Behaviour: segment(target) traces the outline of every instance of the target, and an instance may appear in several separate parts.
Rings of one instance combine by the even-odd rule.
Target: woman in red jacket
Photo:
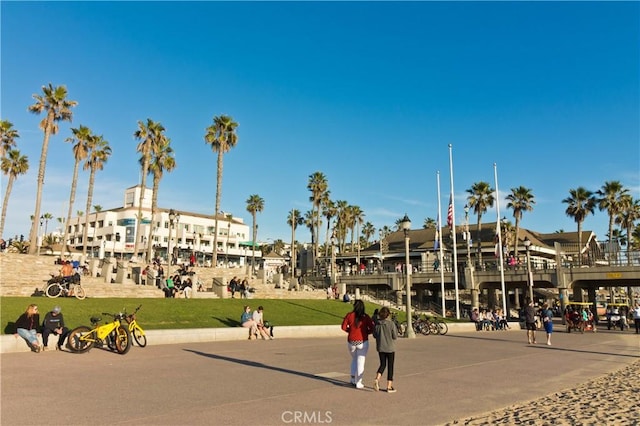
[[[348,333],[347,339],[349,352],[352,358],[351,367],[351,383],[358,389],[363,389],[364,385],[362,381],[365,365],[365,360],[369,345],[368,340],[368,335],[372,333],[374,329],[374,324],[371,318],[365,312],[365,306],[363,300],[355,300],[353,310],[344,317],[342,324],[342,330]]]

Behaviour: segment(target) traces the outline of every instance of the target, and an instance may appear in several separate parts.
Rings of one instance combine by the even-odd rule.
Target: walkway
[[[596,333],[554,333],[554,346],[526,345],[524,331],[500,332],[456,332],[443,336],[419,336],[413,340],[399,339],[395,383],[398,393],[375,392],[371,389],[356,390],[349,385],[349,362],[345,336],[301,339],[278,339],[271,341],[238,341],[185,343],[134,348],[124,356],[97,349],[81,355],[56,352],[3,354],[1,358],[2,388],[1,424],[132,425],[277,425],[301,423],[347,425],[437,425],[537,398],[572,387],[640,360],[640,336],[627,332],[603,330]],[[366,365],[366,379],[373,378],[377,364],[377,356],[372,346]],[[598,399],[599,389],[593,389],[593,398]],[[545,340],[539,333],[538,342]]]

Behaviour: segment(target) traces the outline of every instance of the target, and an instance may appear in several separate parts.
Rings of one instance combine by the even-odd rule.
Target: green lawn
[[[78,300],[74,298],[64,298],[52,299],[44,297],[2,297],[0,301],[0,316],[4,334],[8,322],[14,322],[26,309],[29,304],[34,303],[38,305],[41,318],[56,305],[60,305],[67,326],[71,328],[81,325],[90,325],[89,317],[100,316],[102,312],[117,313],[125,309],[130,314],[138,305],[142,305],[137,318],[142,327],[146,329],[210,328],[237,326],[245,304],[255,309],[261,304],[264,308],[264,318],[276,326],[317,325],[339,325],[344,315],[352,310],[352,305],[333,300],[301,300],[251,299],[247,300],[235,299],[175,299],[153,298],[148,299],[132,298],[88,298],[84,300]],[[371,315],[377,305],[366,302],[366,312]],[[404,312],[399,312],[399,319],[404,320]]]

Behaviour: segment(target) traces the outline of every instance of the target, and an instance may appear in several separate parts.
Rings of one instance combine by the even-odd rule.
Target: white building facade
[[[93,257],[113,257],[130,259],[137,253],[144,257],[148,246],[148,238],[152,239],[152,257],[159,257],[166,260],[169,249],[182,262],[188,261],[192,252],[196,257],[198,264],[203,265],[211,264],[214,251],[214,241],[216,230],[214,216],[195,213],[175,209],[173,225],[170,220],[170,209],[158,208],[153,218],[151,216],[151,207],[152,189],[146,189],[142,205],[142,217],[139,236],[136,235],[138,209],[141,187],[138,185],[125,190],[123,207],[88,214],[87,245],[87,254]],[[218,220],[217,241],[217,266],[241,266],[251,262],[252,255],[250,227],[244,223],[243,219],[221,211],[217,216]],[[85,244],[83,238],[86,216],[72,217],[68,225],[68,245],[82,251]],[[262,257],[261,251],[255,250],[256,259]]]

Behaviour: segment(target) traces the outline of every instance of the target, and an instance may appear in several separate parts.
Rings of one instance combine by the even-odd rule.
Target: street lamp
[[[336,241],[335,234],[335,229],[332,233],[330,241],[331,241],[331,276],[330,276],[332,288],[336,283],[336,258],[335,245]]]
[[[40,255],[40,250],[42,243],[42,235],[41,237],[43,223],[45,218],[44,217],[42,214],[39,219],[40,220],[39,223],[40,227],[39,228],[39,232],[37,248],[37,255]]]
[[[379,230],[379,234],[380,254],[380,273],[384,273],[383,260],[383,242],[384,234],[382,228],[380,228]]]
[[[168,262],[167,271],[167,277],[170,278],[171,276],[172,252],[171,251],[172,231],[174,224],[179,221],[179,214],[172,209],[170,209],[169,214],[169,234],[167,252],[167,258]]]
[[[524,239],[524,245],[526,249],[527,272],[528,277],[529,295],[530,302],[533,303],[533,277],[531,269],[530,254],[531,241],[526,236]]]
[[[229,267],[228,258],[229,248],[230,230],[231,226],[231,222],[229,220],[228,225],[227,242],[226,246],[225,259],[225,263],[227,268]]]
[[[466,243],[467,257],[467,264],[470,268],[472,263],[471,260],[470,255],[471,255],[470,251],[471,237],[469,229],[468,215],[470,210],[468,205],[466,204],[464,205],[465,221],[465,234],[464,239]]]
[[[405,215],[401,220],[401,227],[404,232],[405,240],[405,252],[406,274],[406,306],[407,326],[405,334],[405,337],[410,338],[416,338],[412,324],[411,301],[411,268],[409,254],[409,245],[410,239],[408,234],[411,226],[411,222],[406,213]]]

